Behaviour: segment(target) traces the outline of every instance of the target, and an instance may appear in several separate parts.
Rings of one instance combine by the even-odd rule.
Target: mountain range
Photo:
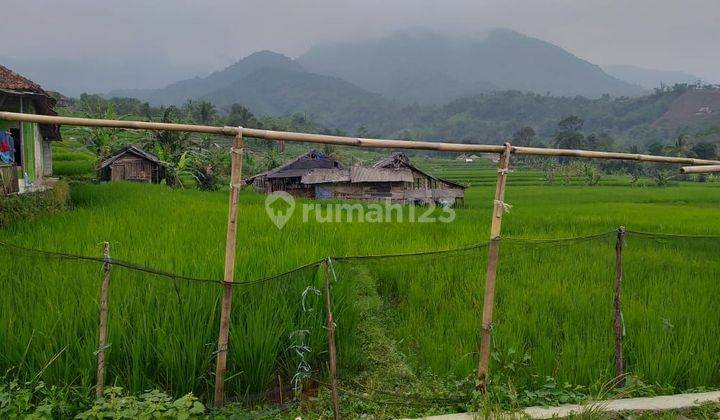
[[[579,58],[559,47],[544,41],[526,36],[508,29],[495,29],[483,37],[460,38],[428,33],[400,33],[381,39],[316,46],[297,59],[308,71],[339,77],[370,91],[376,92],[404,103],[442,103],[464,96],[497,90],[515,90],[560,96],[575,96],[598,97],[604,94],[615,96],[636,96],[644,93],[644,89],[608,75],[600,67]]]
[[[222,110],[234,103],[240,103],[258,115],[287,115],[300,112],[323,127],[341,129],[354,134],[362,126],[369,127],[376,133],[390,136],[428,138],[453,138],[459,141],[501,141],[523,126],[534,126],[540,135],[549,136],[556,128],[557,121],[568,115],[577,115],[586,120],[586,129],[618,134],[633,131],[633,137],[653,138],[671,136],[674,130],[700,123],[706,126],[716,120],[715,103],[701,96],[663,117],[663,122],[656,123],[678,98],[687,98],[684,88],[653,92],[646,90],[659,85],[658,80],[677,81],[687,80],[688,75],[617,66],[608,67],[607,71],[635,82],[631,83],[610,75],[601,68],[549,43],[503,29],[479,38],[456,38],[428,33],[398,34],[376,40],[319,45],[295,59],[267,50],[254,53],[226,68],[206,76],[187,79],[156,89],[114,90],[108,96],[137,98],[155,105],[180,105],[189,99],[210,101]],[[706,119],[695,115],[706,101],[711,112]],[[720,93],[713,91],[706,94],[713,98]]]
[[[256,113],[290,113],[299,111],[322,114],[329,109],[366,102],[373,106],[383,106],[389,103],[410,104],[439,104],[475,94],[509,89],[558,96],[575,96],[598,97],[604,94],[615,96],[637,96],[646,92],[642,87],[622,81],[607,74],[599,67],[579,58],[552,44],[505,29],[497,29],[480,38],[459,38],[427,33],[400,33],[376,40],[319,45],[294,60],[281,54],[265,51],[252,54],[232,65],[203,78],[197,77],[185,80],[157,89],[117,90],[110,92],[110,96],[127,96],[145,100],[155,105],[179,104],[188,99],[206,99],[220,106],[236,102],[243,103]]]

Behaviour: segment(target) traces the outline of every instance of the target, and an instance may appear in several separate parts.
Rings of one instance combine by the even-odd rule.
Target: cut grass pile
[[[494,336],[493,380],[521,389],[532,389],[550,376],[561,382],[594,386],[612,377],[612,296],[614,240],[612,236],[572,244],[502,242]],[[460,379],[474,372],[480,320],[485,261],[484,247],[456,253],[377,260],[338,261],[335,266],[338,281],[333,285],[342,378],[349,384],[379,356],[369,354],[357,337],[362,324],[358,283],[369,275],[381,300],[386,329],[401,357],[418,378]],[[75,210],[30,223],[19,223],[1,232],[3,241],[48,250],[99,256],[103,240],[111,243],[113,257],[188,276],[212,279],[222,278],[227,200],[226,194],[169,190],[159,185],[74,185]],[[714,308],[720,294],[716,284],[720,266],[718,241],[629,236],[627,241],[624,310],[628,370],[643,380],[680,389],[720,385],[719,313]],[[157,387],[179,395],[190,390],[207,399],[213,383],[213,353],[216,347],[220,289],[216,284],[172,280],[114,266],[110,292],[110,346],[108,350],[108,381],[136,391]],[[49,383],[93,386],[97,337],[97,298],[101,274],[98,263],[47,259],[8,252],[0,276],[0,340],[0,370],[17,369],[25,378],[37,375]],[[316,223],[303,223],[300,210],[281,231],[265,215],[264,197],[246,191],[241,197],[236,277],[239,283],[270,276],[330,255],[357,255],[449,249],[487,240],[493,187],[469,188],[466,203],[453,223]],[[718,185],[682,185],[662,188],[551,186],[535,187],[509,186],[506,200],[514,206],[504,221],[504,236],[518,238],[560,238],[610,231],[621,224],[633,230],[720,236]],[[327,356],[318,270],[314,265],[276,280],[235,288],[228,385],[233,396],[252,398],[282,382],[286,388],[304,360],[315,375]]]

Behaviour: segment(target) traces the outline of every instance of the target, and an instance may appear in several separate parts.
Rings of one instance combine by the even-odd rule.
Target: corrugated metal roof
[[[322,168],[318,169],[313,169],[308,173],[302,176],[301,183],[306,184],[332,183],[341,182],[350,182],[350,171],[346,169],[327,169]]]
[[[396,167],[402,166],[404,164],[410,164],[410,160],[404,153],[400,152],[395,152],[389,156],[379,161],[372,165],[372,167],[377,168],[382,168],[391,166]]]
[[[413,177],[412,172],[408,169],[393,169],[355,166],[350,169],[350,179],[352,183],[375,182],[413,182]]]
[[[404,168],[421,174],[431,179],[437,180],[452,186],[464,189],[466,188],[464,185],[451,181],[439,178],[432,175],[418,168],[411,163],[409,158],[403,152],[396,152],[390,156],[379,161],[374,164],[372,168]]]
[[[343,169],[342,163],[314,149],[308,152],[294,158],[282,165],[262,173],[258,174],[246,179],[248,183],[258,177],[264,177],[272,179],[277,178],[300,177],[315,169]]]

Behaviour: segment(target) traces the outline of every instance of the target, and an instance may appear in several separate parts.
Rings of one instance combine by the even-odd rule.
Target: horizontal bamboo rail
[[[436,142],[363,138],[278,131],[247,128],[210,126],[186,124],[165,123],[125,120],[114,120],[67,117],[4,112],[0,112],[0,120],[93,127],[117,128],[139,130],[178,131],[231,136],[235,136],[241,133],[243,137],[259,138],[278,141],[301,142],[342,145],[366,148],[408,149],[471,153],[503,153],[504,145],[489,145]],[[694,165],[720,165],[720,161],[689,158],[685,157],[673,157],[609,152],[512,146],[511,153],[524,155],[573,157],[580,158],[629,160],[634,161]]]
[[[684,174],[703,173],[720,173],[720,165],[704,165],[700,166],[688,166],[680,168],[680,172]]]

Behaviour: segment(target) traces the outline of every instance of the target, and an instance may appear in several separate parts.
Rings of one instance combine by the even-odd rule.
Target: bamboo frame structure
[[[442,151],[447,152],[504,153],[505,149],[503,145],[491,145],[381,139],[372,139],[352,137],[276,131],[238,127],[227,127],[150,122],[127,120],[115,120],[65,117],[5,112],[0,112],[0,120],[30,122],[44,124],[58,124],[80,126],[115,128],[139,130],[178,131],[231,136],[241,134],[245,137],[260,138],[269,140],[342,145],[365,148],[387,148]],[[720,161],[680,157],[656,156],[652,155],[594,151],[513,146],[510,153],[524,155],[570,157],[594,159],[609,159],[692,165],[720,165]]]
[[[105,353],[107,337],[108,297],[111,265],[110,262],[110,246],[109,242],[103,242],[103,257],[105,261],[103,264],[103,274],[100,293],[99,324],[99,334],[97,355],[96,392],[96,398],[101,398],[104,392],[105,372]]]
[[[713,173],[720,173],[720,165],[702,165],[700,166],[690,166],[682,167],[680,170],[681,173],[686,174]]]
[[[619,389],[625,386],[625,377],[623,349],[623,335],[621,297],[623,274],[623,249],[625,232],[625,228],[621,226],[617,231],[617,237],[615,246],[616,260],[615,269],[614,298],[613,302],[614,308],[614,323],[615,345],[615,375],[616,385]]]
[[[231,163],[231,177],[226,245],[223,292],[216,364],[214,402],[215,406],[221,406],[224,401],[224,379],[227,363],[227,353],[233,288],[235,261],[237,224],[239,195],[242,177],[243,139],[241,128],[233,141]]]
[[[697,173],[720,172],[720,161],[682,157],[659,156],[642,154],[513,146],[508,143],[504,145],[491,145],[362,138],[254,129],[241,127],[228,127],[136,121],[65,117],[7,112],[0,112],[0,120],[37,123],[138,130],[177,131],[228,136],[234,136],[227,234],[224,285],[218,343],[214,403],[221,406],[224,399],[224,378],[227,361],[227,351],[235,260],[238,197],[242,175],[242,150],[244,137],[260,138],[282,142],[300,142],[341,145],[363,148],[379,148],[425,150],[452,152],[496,153],[501,155],[497,180],[488,257],[482,327],[482,336],[478,369],[478,377],[481,390],[486,388],[489,369],[490,336],[499,245],[500,227],[505,206],[503,201],[508,167],[511,154],[521,155],[623,160],[645,162],[691,165],[680,169],[684,173]],[[101,341],[98,356],[98,387],[102,389],[100,378],[104,380],[104,341]],[[103,379],[100,375],[100,352],[102,352]],[[101,301],[101,337],[103,328]],[[340,412],[333,401],[335,414]],[[109,263],[107,273],[109,280]]]
[[[498,172],[493,207],[490,240],[488,247],[488,259],[486,275],[481,334],[480,352],[477,375],[479,389],[483,391],[487,390],[487,377],[489,370],[489,363],[491,347],[491,333],[493,314],[496,277],[499,254],[499,245],[502,219],[506,205],[504,201],[506,181],[510,163],[510,158],[512,147],[509,142],[504,145],[505,150],[498,163]]]
[[[341,417],[339,402],[337,383],[337,355],[335,337],[335,324],[332,309],[332,304],[329,277],[329,265],[330,259],[328,258],[323,262],[324,294],[326,314],[326,326],[328,342],[329,360],[329,370],[331,382],[331,388],[334,420],[339,420]]]

